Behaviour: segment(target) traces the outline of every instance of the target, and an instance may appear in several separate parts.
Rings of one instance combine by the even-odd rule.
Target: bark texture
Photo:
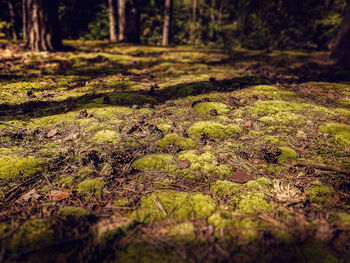
[[[337,64],[345,68],[350,69],[350,1],[347,1],[347,3],[344,12],[342,23],[339,30],[335,46],[334,47],[331,54],[331,60],[333,60]]]
[[[33,51],[54,51],[58,50],[62,48],[62,43],[60,38],[58,20],[58,0],[23,0],[23,5],[22,3],[23,10],[24,32],[24,36],[26,43],[31,49]]]
[[[12,37],[15,42],[18,38],[18,35],[16,29],[16,16],[14,7],[13,0],[8,0],[8,5],[10,17],[11,29],[12,33]]]
[[[162,45],[164,46],[168,46],[170,42],[170,32],[171,26],[172,8],[172,0],[165,0],[164,19],[163,32]]]
[[[133,0],[118,0],[118,17],[119,31],[118,38],[119,42],[138,43],[140,42],[139,33],[140,15],[136,5]]]
[[[113,42],[117,42],[118,38],[117,31],[117,7],[116,0],[108,0],[109,6],[109,11],[110,33],[110,41]]]

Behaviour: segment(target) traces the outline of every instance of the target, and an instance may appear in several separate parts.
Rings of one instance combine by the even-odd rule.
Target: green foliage
[[[101,40],[105,39],[109,37],[109,22],[108,9],[105,5],[101,5],[101,7],[100,11],[96,14],[96,19],[91,22],[88,25],[89,32],[85,34],[85,39],[90,40]]]

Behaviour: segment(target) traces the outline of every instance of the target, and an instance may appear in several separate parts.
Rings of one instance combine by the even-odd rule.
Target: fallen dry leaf
[[[72,195],[67,191],[53,190],[49,193],[49,195],[52,200],[57,202],[68,198]]]
[[[186,160],[181,160],[183,161],[179,161],[177,164],[178,168],[181,169],[185,169],[189,167],[190,167],[191,163],[190,161]]]
[[[36,190],[34,189],[32,189],[32,190],[23,195],[21,195],[23,196],[19,199],[26,202],[28,202],[32,200],[37,200],[41,198],[43,196],[39,194],[38,194]]]
[[[56,128],[52,128],[54,129],[50,129],[47,134],[47,136],[46,134],[47,138],[51,138],[58,134],[58,129]]]
[[[244,171],[237,171],[235,174],[230,177],[225,180],[227,180],[238,183],[245,183],[249,181],[254,179],[251,175],[247,175]]]

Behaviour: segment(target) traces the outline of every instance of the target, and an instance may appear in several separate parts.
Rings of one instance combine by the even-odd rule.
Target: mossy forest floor
[[[56,53],[31,53],[13,44],[2,42],[0,67],[0,262],[283,262],[350,262],[350,179],[350,72],[334,68],[324,61],[328,53],[284,51],[271,52],[235,50],[225,54],[219,50],[188,47],[168,48],[109,44],[105,42],[90,42],[66,41],[71,51]]]

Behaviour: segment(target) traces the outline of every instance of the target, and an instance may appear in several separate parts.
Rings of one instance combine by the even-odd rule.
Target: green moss
[[[189,219],[193,216],[197,218],[201,218],[210,216],[212,212],[216,209],[216,201],[209,196],[199,193],[188,193],[169,190],[159,190],[146,197],[142,198],[141,202],[141,206],[138,211],[133,213],[139,220],[144,221],[148,221],[152,219],[156,219],[155,220],[164,218],[169,217],[179,220]],[[164,210],[162,212],[161,206]]]
[[[298,153],[294,150],[288,147],[279,147],[280,151],[281,149],[281,154],[278,158],[279,161],[282,162],[286,162],[291,160],[296,159],[299,157]]]
[[[307,187],[308,191],[307,192],[307,196],[310,201],[325,205],[328,204],[330,204],[330,199],[331,197],[334,193],[332,189],[328,186],[317,180],[310,183]]]
[[[32,249],[42,245],[47,245],[54,240],[54,231],[49,228],[49,222],[45,219],[34,219],[27,221],[20,227],[15,231],[8,245],[8,249],[12,252],[20,251],[24,251]]]
[[[64,217],[71,217],[77,220],[78,220],[85,217],[89,215],[90,213],[84,209],[80,207],[66,206],[65,207],[61,207],[58,212],[58,215]]]
[[[203,153],[199,155],[197,155],[195,150],[187,150],[179,153],[177,158],[180,160],[187,160],[191,162],[189,169],[191,171],[184,171],[188,177],[192,177],[192,178],[196,177],[201,173],[205,173],[212,176],[217,176],[220,178],[224,178],[231,174],[231,168],[226,165],[218,165],[217,159],[212,153],[208,152]],[[197,173],[193,173],[194,170]]]
[[[281,89],[273,86],[265,85],[259,85],[252,88],[254,94],[263,95],[275,99],[289,99],[295,96],[295,92]]]
[[[272,234],[276,239],[285,244],[292,244],[294,242],[294,238],[293,237],[290,233],[285,230],[275,230],[271,232],[273,233]]]
[[[340,212],[342,213],[338,213],[338,217],[343,225],[347,227],[350,227],[350,214],[345,212]]]
[[[259,234],[259,230],[258,232],[260,226],[259,222],[249,218],[243,218],[243,219],[237,222],[237,228],[240,229],[242,236],[248,241],[253,241],[257,239]]]
[[[6,156],[0,157],[0,178],[5,179],[15,179],[23,177],[27,177],[33,175],[38,172],[42,170],[44,163],[45,163],[43,159],[36,158],[32,156],[23,157],[16,155]]]
[[[346,147],[350,146],[350,127],[349,125],[331,122],[326,124],[319,127],[319,130],[326,133],[330,135],[334,140],[336,142],[341,146]]]
[[[157,126],[161,131],[165,132],[169,132],[172,128],[173,126],[170,124],[164,123],[162,124],[158,124]]]
[[[86,194],[94,194],[97,196],[99,195],[102,190],[105,184],[104,179],[105,178],[99,177],[94,179],[89,179],[85,180],[77,185],[77,190],[79,193]]]
[[[264,141],[268,142],[269,144],[276,145],[285,145],[286,143],[285,141],[281,141],[281,140],[274,136],[265,136],[264,139]]]
[[[334,255],[330,254],[324,246],[325,245],[314,243],[308,243],[310,244],[305,244],[302,248],[303,253],[307,263],[334,263],[339,262],[339,261]]]
[[[350,110],[342,108],[336,108],[335,111],[338,112],[347,117],[350,117]]]
[[[83,166],[85,167],[80,168],[77,173],[77,177],[81,178],[82,179],[91,178],[95,177],[96,173],[92,168],[88,166]]]
[[[122,207],[128,205],[130,202],[131,201],[127,198],[123,198],[119,199],[115,201],[114,200],[112,204],[115,206]]]
[[[225,104],[220,102],[203,102],[195,105],[193,108],[196,112],[203,114],[209,114],[212,109],[214,109],[220,114],[224,114],[230,111],[229,107]]]
[[[262,190],[264,189],[268,189],[272,184],[271,180],[265,177],[261,177],[256,180],[252,180],[247,182],[246,185],[248,188],[254,191]]]
[[[116,144],[120,142],[120,136],[118,132],[117,131],[109,130],[102,130],[98,132],[97,132],[94,137],[93,139],[97,142],[100,143],[107,143]]]
[[[175,133],[173,133],[165,135],[163,139],[157,141],[156,144],[161,147],[166,149],[169,145],[175,145],[179,147],[181,149],[186,149],[191,148],[195,146],[195,144],[192,139],[182,137]]]
[[[221,124],[221,123],[209,121],[198,121],[200,122],[196,122],[188,129],[188,133],[192,136],[195,137],[199,137],[203,133],[208,133],[211,138],[216,139],[221,139],[223,138],[237,135],[242,132],[242,128],[237,125],[232,124],[226,125]]]
[[[242,187],[240,184],[224,180],[225,181],[219,180],[216,181],[210,184],[211,190],[218,196],[223,198],[223,197],[235,195],[235,194],[239,193]]]
[[[248,193],[244,195],[239,196],[233,200],[233,204],[235,205],[235,209],[237,209],[244,214],[258,214],[261,212],[268,212],[273,210],[274,209],[274,205],[273,204],[269,204],[265,199],[265,195],[262,193],[256,192],[258,193]]]
[[[113,216],[110,217],[106,219],[104,219],[98,222],[93,228],[93,229],[95,236],[95,242],[104,247],[110,246],[114,243],[116,239],[119,239],[124,236],[127,231],[133,227],[136,223],[134,219],[130,218],[113,215]]]
[[[235,222],[228,216],[221,212],[214,212],[208,219],[208,224],[214,225],[216,229],[225,229],[226,227],[233,226]]]
[[[185,222],[178,225],[171,229],[168,234],[173,237],[173,239],[177,240],[178,241],[184,241],[189,242],[194,240],[195,238],[195,228],[193,223],[189,222]]]
[[[159,170],[164,171],[171,171],[176,168],[175,167],[173,163],[174,163],[174,159],[172,155],[168,154],[149,154],[140,158],[133,162],[132,167],[133,167],[140,170],[153,171]]]

